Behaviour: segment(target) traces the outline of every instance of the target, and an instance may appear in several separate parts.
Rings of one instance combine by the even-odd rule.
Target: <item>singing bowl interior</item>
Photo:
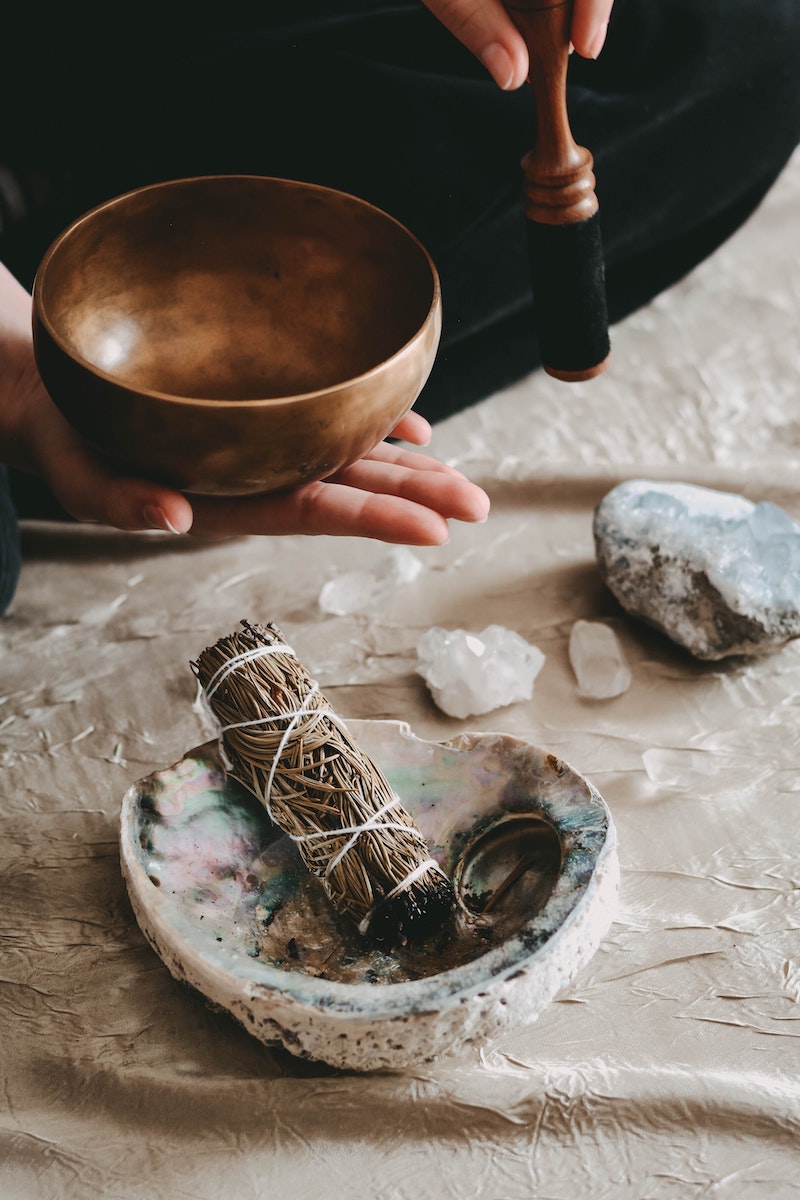
[[[354,196],[305,183],[255,176],[215,176],[165,182],[120,196],[82,216],[59,236],[41,262],[34,287],[34,338],[40,372],[55,402],[87,438],[121,462],[189,490],[232,491],[272,490],[334,471],[382,439],[414,401],[431,367],[439,336],[439,283],[431,258],[414,236],[392,217]],[[262,479],[252,479],[255,442],[265,463]],[[192,460],[212,460],[193,470]]]

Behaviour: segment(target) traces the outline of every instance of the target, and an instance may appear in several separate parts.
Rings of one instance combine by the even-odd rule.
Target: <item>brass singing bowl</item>
[[[34,346],[39,372],[52,399],[73,427],[120,469],[199,494],[242,495],[272,492],[326,477],[357,460],[389,434],[418,397],[433,364],[441,329],[440,286],[435,266],[422,244],[394,218],[359,198],[316,185],[268,177],[229,175],[189,178],[151,185],[115,198],[80,217],[55,240],[39,266],[33,289]]]

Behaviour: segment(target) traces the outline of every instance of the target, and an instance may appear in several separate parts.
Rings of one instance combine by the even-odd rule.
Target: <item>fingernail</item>
[[[180,531],[170,522],[163,510],[160,506],[148,504],[144,506],[142,514],[147,525],[151,528],[179,535]]]
[[[568,53],[569,55],[573,55],[575,51],[575,49],[574,45],[571,41],[569,44]]]
[[[598,26],[594,36],[590,44],[589,56],[593,59],[597,59],[605,43],[608,27],[608,22],[604,22]]]
[[[500,88],[504,90],[510,89],[513,80],[514,70],[512,61],[506,50],[498,43],[491,43],[484,51],[481,57],[484,65]]]

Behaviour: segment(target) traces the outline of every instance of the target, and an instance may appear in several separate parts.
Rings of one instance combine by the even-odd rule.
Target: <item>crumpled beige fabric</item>
[[[316,599],[324,582],[342,571],[377,564],[387,547],[352,539],[248,539],[212,545],[93,529],[27,528],[25,573],[13,611],[0,625],[1,828],[0,1193],[7,1200],[262,1197],[492,1200],[784,1196],[796,1194],[800,1169],[800,643],[758,661],[696,663],[622,614],[597,580],[591,536],[592,508],[612,485],[631,476],[682,479],[772,500],[800,518],[800,159],[796,157],[757,214],[723,249],[676,288],[614,331],[613,367],[593,383],[569,387],[538,375],[437,428],[432,449],[486,484],[494,503],[486,526],[455,529],[448,547],[419,551],[425,570],[376,611],[344,618],[321,613]],[[593,961],[538,1021],[487,1054],[473,1051],[405,1073],[359,1076],[308,1064],[266,1048],[171,978],[134,923],[120,875],[116,823],[121,796],[130,783],[209,737],[188,662],[243,618],[278,621],[343,716],[406,719],[419,736],[448,738],[460,729],[503,730],[551,749],[589,777],[606,797],[618,829],[622,870],[620,915]],[[458,723],[435,709],[414,667],[416,639],[431,624],[480,630],[493,621],[516,630],[548,656],[531,700]],[[566,656],[569,628],[576,618],[606,619],[619,634],[634,673],[630,692],[612,701],[581,700]],[[654,749],[675,752],[655,757],[661,778],[649,779],[641,756]]]

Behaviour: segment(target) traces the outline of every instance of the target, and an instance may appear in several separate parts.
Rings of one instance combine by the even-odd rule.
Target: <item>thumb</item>
[[[193,521],[192,506],[185,496],[173,489],[146,480],[117,473],[110,465],[101,460],[70,426],[64,421],[57,439],[49,438],[45,445],[40,444],[38,458],[41,471],[60,505],[78,521],[104,524],[126,531],[156,529],[176,533],[188,533]]]
[[[451,33],[481,61],[500,88],[511,91],[525,83],[528,71],[528,54],[524,40],[500,0],[424,0],[425,5]]]

